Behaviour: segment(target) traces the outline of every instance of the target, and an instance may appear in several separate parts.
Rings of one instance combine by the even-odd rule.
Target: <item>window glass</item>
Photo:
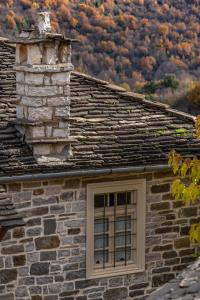
[[[131,203],[131,192],[119,192],[121,193],[117,193],[117,204],[118,206],[123,205],[130,205]]]
[[[95,234],[107,232],[108,230],[108,219],[96,219],[95,221],[94,228],[94,232]]]
[[[127,232],[126,234],[124,233],[117,233],[116,236],[116,246],[124,246],[126,243],[126,245],[131,244],[131,232]]]
[[[112,207],[115,205],[115,194],[114,193],[110,193],[109,196],[109,206]]]
[[[94,243],[94,249],[104,248],[108,246],[108,236],[107,234],[105,235],[99,235],[95,236]]]
[[[131,216],[124,216],[120,217],[117,217],[116,220],[116,231],[123,231],[127,230],[131,228]]]
[[[108,261],[108,250],[104,249],[106,250],[102,251],[104,250],[100,251],[95,251],[94,254],[94,263],[97,265],[102,265],[103,263],[107,263]]]
[[[128,248],[118,248],[116,251],[116,261],[118,262],[122,262],[126,261],[131,260],[131,249],[130,247]]]
[[[94,207],[96,208],[100,208],[106,206],[106,195],[104,194],[97,194],[99,195],[95,195],[94,203]]]

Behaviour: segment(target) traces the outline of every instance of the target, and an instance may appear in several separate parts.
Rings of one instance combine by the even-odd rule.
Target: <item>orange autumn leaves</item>
[[[195,70],[199,64],[200,59],[198,34],[200,34],[199,16],[200,12],[200,7],[193,2],[183,1],[181,10],[179,7],[179,1],[160,1],[128,0],[117,2],[113,0],[88,0],[84,1],[58,0],[2,0],[0,4],[0,27],[1,35],[13,34],[22,28],[33,24],[37,10],[48,9],[51,13],[52,23],[54,30],[65,32],[65,34],[80,40],[81,44],[75,49],[74,62],[75,66],[85,72],[110,81],[120,84],[126,83],[132,89],[136,88],[143,85],[148,81],[153,80],[155,73],[160,67],[164,61],[169,61],[180,69],[189,70]],[[102,63],[106,61],[111,63],[108,64]],[[167,73],[172,73],[169,69]]]

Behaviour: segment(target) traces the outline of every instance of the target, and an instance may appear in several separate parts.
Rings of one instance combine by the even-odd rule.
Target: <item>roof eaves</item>
[[[192,120],[194,123],[196,119],[196,117],[194,116],[181,111],[174,109],[173,109],[169,107],[169,108],[166,109],[168,112],[184,118]]]

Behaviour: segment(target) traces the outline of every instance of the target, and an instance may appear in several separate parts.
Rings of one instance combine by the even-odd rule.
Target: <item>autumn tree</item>
[[[9,14],[7,15],[6,15],[5,19],[9,27],[12,29],[16,28],[16,22],[13,16],[14,15]]]
[[[178,178],[173,181],[172,186],[172,194],[175,200],[182,200],[186,206],[189,206],[198,203],[200,195],[200,161],[197,157],[185,158],[185,159],[178,153],[174,150],[172,150],[169,155],[169,166],[173,167],[174,176],[175,174]],[[200,223],[192,224],[189,233],[191,241],[195,244],[200,244]],[[200,116],[196,116],[196,132],[197,138],[200,138]],[[183,132],[180,134],[187,134],[187,132]]]
[[[200,103],[200,83],[198,82],[194,82],[193,85],[189,91],[187,97],[190,102],[195,103]]]
[[[170,56],[170,61],[174,64],[181,68],[186,69],[187,69],[187,66],[184,62],[184,61],[177,57],[172,56],[171,58]]]
[[[39,3],[35,2],[33,2],[32,5],[32,10],[38,10],[40,6],[39,7]]]
[[[30,8],[32,5],[32,1],[30,0],[20,0],[20,2],[24,10],[25,9]]]
[[[161,24],[159,27],[159,32],[165,36],[169,34],[169,29],[170,29],[168,24]]]
[[[181,55],[184,54],[189,55],[191,52],[192,48],[192,44],[188,42],[183,42],[181,43],[176,46],[177,50]]]
[[[111,0],[88,0],[82,1],[60,0],[0,0],[0,33],[3,37],[14,33],[12,31],[20,31],[23,27],[27,27],[35,23],[36,11],[40,11],[46,9],[50,11],[52,19],[52,25],[54,30],[60,30],[67,36],[78,39],[80,38],[80,46],[76,44],[74,50],[73,62],[76,68],[80,69],[98,77],[110,79],[119,84],[127,81],[132,89],[136,86],[143,86],[145,82],[153,80],[155,72],[161,68],[164,62],[169,62],[179,68],[183,69],[188,73],[198,77],[198,68],[200,60],[199,44],[200,26],[199,22],[200,6],[196,4],[198,0],[190,1],[182,0],[184,1],[132,0],[117,1]],[[86,52],[92,53],[96,62],[91,64],[85,60],[83,54]],[[132,72],[138,72],[142,74],[143,80],[132,80]],[[101,53],[101,59],[104,63],[109,66],[105,71],[105,65],[98,60]],[[77,59],[77,51],[79,54],[79,59]]]
[[[153,67],[155,66],[156,62],[155,58],[151,56],[144,56],[146,57],[142,57],[139,62],[140,65],[142,69],[145,69],[149,71],[152,71]]]

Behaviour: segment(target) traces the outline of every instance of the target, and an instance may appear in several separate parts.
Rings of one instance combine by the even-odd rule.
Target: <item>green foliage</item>
[[[95,2],[94,0],[94,6],[98,8],[101,4],[101,1],[100,0],[96,0]]]
[[[190,234],[190,238],[193,244],[199,244],[200,238],[200,224],[192,224],[192,226],[191,226],[189,234]]]
[[[167,74],[163,80],[162,79],[161,85],[166,88],[171,88],[172,90],[176,90],[178,88],[179,84],[179,83],[178,79],[177,79],[175,74]]]
[[[179,178],[174,180],[171,187],[173,196],[175,200],[182,200],[186,206],[196,204],[200,196],[200,160],[196,157],[184,159],[180,154],[176,153],[176,151],[172,150],[169,155],[169,159],[168,163],[173,169],[174,174]],[[200,224],[193,224],[190,229],[189,235],[192,243],[196,244],[200,244]],[[200,137],[199,129],[200,125],[200,116],[196,120],[197,136]]]
[[[165,134],[165,130],[163,129],[159,130],[156,132],[156,133],[161,136]]]
[[[154,94],[157,90],[159,87],[159,82],[155,81],[154,82],[153,80],[145,84],[142,90],[144,93],[150,94]]]
[[[179,128],[175,129],[175,134],[178,136],[186,136],[190,134],[187,129],[183,128]]]
[[[173,91],[177,89],[179,85],[179,82],[175,74],[166,74],[163,80],[158,80],[160,81],[153,80],[149,82],[146,83],[142,89],[141,92],[143,92],[147,94],[155,94],[158,89],[169,88],[171,88]]]

